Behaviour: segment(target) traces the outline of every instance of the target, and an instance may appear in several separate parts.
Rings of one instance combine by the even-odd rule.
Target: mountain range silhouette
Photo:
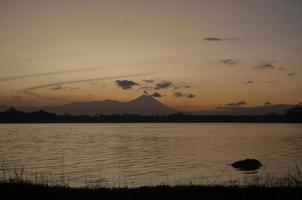
[[[114,100],[107,100],[87,102],[76,102],[60,106],[53,106],[31,107],[17,107],[17,109],[27,112],[32,112],[42,110],[53,113],[60,114],[80,115],[84,115],[107,114],[105,115],[114,114],[127,114],[150,115],[165,115],[180,112],[180,111],[169,107],[160,102],[153,97],[149,95],[143,95],[135,99],[127,102],[122,102]]]
[[[106,100],[86,102],[75,102],[64,105],[54,106],[21,107],[16,106],[15,108],[22,111],[27,112],[35,112],[40,110],[61,115],[67,114],[72,115],[90,115],[103,114],[107,115],[116,114],[123,114],[152,115],[167,115],[182,112],[186,114],[199,115],[261,115],[273,113],[278,114],[283,114],[285,110],[290,108],[294,106],[289,104],[283,104],[263,106],[249,107],[238,107],[226,109],[218,109],[211,111],[205,111],[187,112],[172,108],[162,103],[155,98],[150,95],[142,95],[137,98],[133,100],[127,102],[123,102],[114,100]],[[12,106],[0,106],[0,111],[8,110],[7,109]]]

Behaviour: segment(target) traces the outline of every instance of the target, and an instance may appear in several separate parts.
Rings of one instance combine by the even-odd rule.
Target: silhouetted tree
[[[46,112],[42,110],[36,112],[28,113],[21,111],[19,111],[14,108],[10,108],[6,111],[0,113],[0,123],[109,123],[141,123],[145,122],[154,123],[167,123],[171,122],[188,123],[198,123],[203,122],[207,123],[216,122],[230,122],[228,123],[237,122],[246,123],[253,122],[258,123],[279,122],[302,123],[302,106],[300,105],[287,110],[284,115],[280,115],[272,113],[265,115],[244,115],[240,116],[224,115],[193,115],[181,113],[177,113],[169,115],[156,115],[146,116],[134,114],[126,114],[118,115],[120,114],[105,115],[101,114],[93,116],[83,115],[57,115],[53,113]]]
[[[301,123],[302,121],[302,105],[297,105],[291,108],[286,110],[285,113],[286,118],[288,122],[297,122]]]

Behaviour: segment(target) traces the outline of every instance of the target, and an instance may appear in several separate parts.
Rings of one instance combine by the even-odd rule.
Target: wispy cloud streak
[[[236,41],[239,39],[235,38],[226,38],[212,37],[205,37],[207,38],[203,38],[203,40],[213,42],[228,41]]]
[[[233,65],[238,64],[238,61],[228,58],[229,59],[223,59],[222,58],[221,63],[229,65]]]
[[[120,78],[135,77],[139,76],[148,75],[152,73],[141,73],[139,74],[131,74],[125,75],[113,76],[103,77],[88,79],[73,80],[69,81],[65,81],[52,83],[40,85],[35,85],[37,86],[29,87],[18,91],[22,92],[25,92],[32,91],[40,89],[47,88],[59,85],[63,85],[70,84],[79,83],[95,81],[104,80],[116,79]]]
[[[295,76],[295,73],[288,73],[287,76]]]
[[[36,56],[28,57],[18,58],[4,59],[0,60],[0,63],[11,63],[20,62],[36,60],[42,60],[56,58],[65,57],[69,57],[78,56],[86,53],[80,52],[78,53],[61,54],[54,55]]]
[[[23,93],[26,95],[28,95],[41,99],[53,100],[58,101],[65,101],[65,99],[58,98],[56,97],[52,97],[38,94],[31,91],[24,91]]]
[[[72,73],[85,71],[89,71],[101,69],[96,67],[94,68],[83,68],[71,70],[58,71],[45,73],[30,74],[26,75],[14,76],[0,78],[0,82],[16,80],[28,78],[40,77],[54,75],[61,74]]]
[[[277,61],[273,60],[268,60],[264,61],[260,61],[259,64],[254,68],[257,69],[266,70],[271,69],[275,69],[275,64],[273,64]]]

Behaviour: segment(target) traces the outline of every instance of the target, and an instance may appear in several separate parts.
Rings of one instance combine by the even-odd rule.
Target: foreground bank
[[[0,183],[0,189],[1,199],[46,199],[44,200],[53,199],[83,199],[87,200],[92,199],[101,199],[105,200],[110,199],[118,199],[131,200],[142,199],[146,200],[151,199],[230,199],[234,200],[241,199],[302,199],[302,187],[274,187],[252,186],[175,186],[173,187],[169,186],[141,187],[137,188],[74,188],[59,186],[49,186],[20,182],[15,182],[13,183]]]

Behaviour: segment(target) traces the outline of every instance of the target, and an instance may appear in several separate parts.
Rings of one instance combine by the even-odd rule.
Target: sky
[[[47,105],[60,105],[78,101],[98,101],[108,99],[123,101],[129,101],[143,94],[152,95],[164,104],[183,110],[214,110],[219,107],[258,106],[280,104],[299,104],[302,100],[302,0],[167,0],[163,1],[153,0],[28,0],[0,0],[0,105],[26,106]]]

